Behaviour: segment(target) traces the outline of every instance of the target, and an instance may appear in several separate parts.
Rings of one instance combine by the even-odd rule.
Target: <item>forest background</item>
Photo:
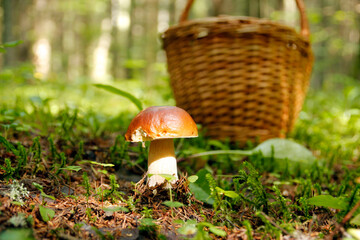
[[[0,54],[0,65],[2,70],[0,78],[3,93],[0,99],[6,102],[11,99],[15,99],[17,95],[27,96],[38,95],[43,99],[53,97],[69,104],[81,102],[84,107],[94,108],[98,107],[107,112],[102,103],[89,103],[84,100],[95,93],[89,83],[109,83],[132,93],[143,100],[146,105],[161,104],[174,104],[166,70],[166,56],[162,49],[161,34],[170,26],[177,24],[179,16],[185,5],[187,0],[94,0],[90,2],[85,0],[1,0],[1,21],[2,43],[20,44],[14,47],[6,48],[6,52]],[[328,88],[332,89],[357,83],[360,77],[360,3],[355,0],[324,0],[314,1],[306,0],[305,4],[310,24],[311,38],[315,59],[310,89],[317,90]],[[294,0],[196,0],[191,12],[190,19],[194,19],[218,15],[251,16],[271,19],[299,29],[299,14]],[[110,113],[115,109],[121,111],[122,107],[106,104]],[[64,91],[55,90],[53,83],[61,83]],[[9,93],[6,89],[14,84],[18,86]],[[27,87],[35,84],[38,88],[35,92]],[[52,108],[57,109],[55,100]],[[77,87],[81,88],[80,92],[76,92]]]

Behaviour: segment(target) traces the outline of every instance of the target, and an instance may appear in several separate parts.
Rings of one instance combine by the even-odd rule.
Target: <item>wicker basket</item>
[[[228,139],[242,143],[255,140],[260,141],[276,137],[283,137],[291,130],[300,111],[308,88],[313,62],[313,56],[309,41],[309,28],[302,0],[296,0],[297,6],[300,12],[301,32],[297,33],[294,29],[268,20],[245,17],[234,17],[224,16],[187,21],[188,12],[194,0],[188,0],[187,4],[178,25],[169,28],[162,36],[163,46],[166,52],[171,84],[177,105],[190,113],[196,121],[205,127],[207,135],[216,139]]]

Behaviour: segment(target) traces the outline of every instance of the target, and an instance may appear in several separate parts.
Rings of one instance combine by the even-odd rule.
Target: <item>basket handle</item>
[[[304,37],[309,38],[310,33],[309,29],[309,25],[307,15],[305,10],[305,6],[303,0],[295,0],[296,2],[297,7],[300,13],[300,17],[301,33]],[[186,5],[180,17],[179,22],[180,23],[187,21],[190,9],[194,1],[195,0],[188,0]]]

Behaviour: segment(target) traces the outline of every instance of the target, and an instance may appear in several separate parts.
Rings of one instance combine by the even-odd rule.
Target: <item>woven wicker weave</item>
[[[207,135],[216,139],[228,139],[242,143],[255,140],[262,141],[269,138],[283,137],[291,130],[300,111],[308,88],[313,62],[313,56],[309,42],[309,30],[303,2],[296,0],[301,15],[301,32],[297,33],[294,29],[268,20],[245,17],[218,17],[187,21],[187,15],[194,0],[189,0],[178,25],[170,28],[163,34],[163,46],[166,52],[171,83],[177,105],[190,113],[196,121],[205,127]]]

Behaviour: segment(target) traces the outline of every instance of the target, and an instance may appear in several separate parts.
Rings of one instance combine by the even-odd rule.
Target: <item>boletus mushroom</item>
[[[148,156],[148,174],[147,183],[150,188],[160,184],[164,183],[165,179],[158,174],[172,175],[176,178],[170,183],[174,183],[178,180],[177,167],[177,163],[175,155],[173,139],[176,138],[190,138],[199,136],[196,124],[190,115],[184,110],[178,107],[170,106],[153,106],[141,111],[131,122],[125,135],[126,141],[136,142],[151,141]],[[166,187],[171,187],[169,183]]]

